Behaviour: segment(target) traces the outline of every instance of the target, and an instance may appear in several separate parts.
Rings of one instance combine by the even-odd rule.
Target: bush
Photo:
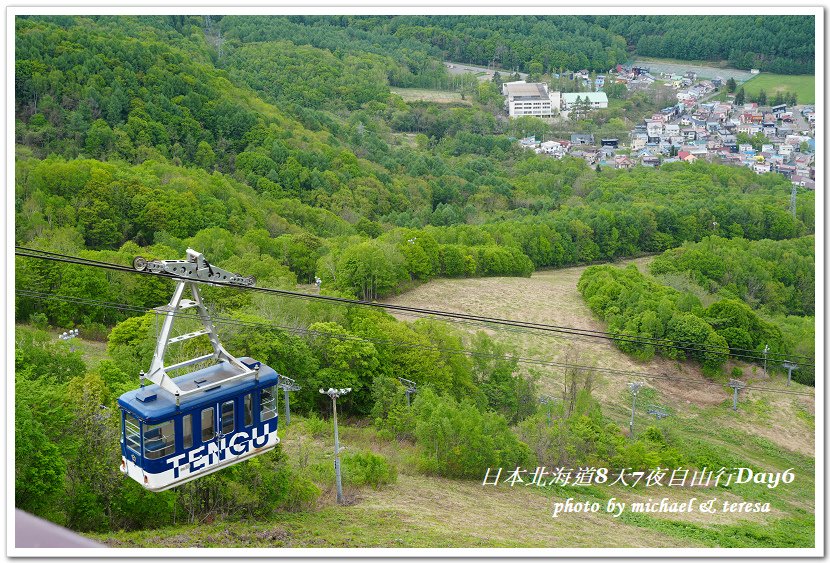
[[[319,417],[313,412],[305,418],[304,422],[306,429],[313,437],[318,438],[326,436],[333,432],[331,423]]]
[[[458,402],[450,396],[439,396],[426,388],[418,396],[413,407],[416,420],[415,434],[421,453],[422,467],[425,471],[451,477],[474,478],[480,479],[489,467],[514,468],[518,466],[528,467],[535,462],[527,444],[520,442],[510,430],[504,417],[491,412],[481,412],[469,401]]]
[[[31,324],[36,328],[42,330],[46,330],[48,327],[48,318],[46,314],[37,312],[38,313],[32,313],[29,318]]]
[[[397,471],[394,465],[390,464],[384,456],[368,452],[347,453],[343,458],[342,463],[343,478],[346,484],[357,486],[370,486],[376,489],[383,485],[394,483],[397,479]]]

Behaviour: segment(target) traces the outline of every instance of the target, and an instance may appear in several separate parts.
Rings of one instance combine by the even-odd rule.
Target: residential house
[[[789,157],[793,153],[795,148],[793,144],[785,143],[780,143],[778,150],[779,154],[784,155],[782,156]]]
[[[628,156],[624,155],[619,155],[614,157],[614,167],[617,169],[629,169],[633,167],[634,163]]]
[[[541,143],[540,150],[543,153],[558,158],[562,158],[566,153],[566,149],[561,142],[552,140]]]
[[[535,137],[531,136],[532,137],[527,137],[519,140],[519,143],[522,148],[534,148],[538,147],[538,143]]]
[[[650,143],[654,143],[659,142],[660,138],[663,133],[663,125],[662,121],[647,121],[646,126],[648,141]]]
[[[641,164],[644,166],[654,167],[658,167],[660,163],[660,159],[659,156],[652,155],[648,155],[641,158]]]
[[[756,162],[752,167],[753,171],[758,174],[770,173],[770,164],[766,162]]]

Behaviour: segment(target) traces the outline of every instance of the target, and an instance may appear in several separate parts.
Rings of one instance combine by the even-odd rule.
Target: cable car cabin
[[[274,448],[279,442],[277,435],[278,420],[276,400],[279,375],[274,370],[247,357],[238,358],[244,365],[259,372],[257,377],[241,381],[226,381],[233,366],[224,362],[173,379],[180,389],[187,390],[198,389],[177,403],[175,396],[154,383],[126,393],[117,400],[122,412],[122,454],[121,471],[152,491],[162,491],[245,460]]]

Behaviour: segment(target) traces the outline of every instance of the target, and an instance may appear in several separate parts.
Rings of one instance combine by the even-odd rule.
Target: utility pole
[[[642,382],[634,382],[629,384],[629,388],[633,396],[632,408],[630,424],[630,439],[633,439],[634,435],[634,418],[636,407],[636,401],[637,395],[639,391],[643,384]]]
[[[743,388],[746,385],[742,382],[731,378],[728,385],[733,389],[733,410],[737,412],[738,394],[739,390]]]
[[[342,505],[343,499],[339,453],[340,454],[337,417],[337,406],[336,402],[337,398],[350,392],[352,388],[338,389],[329,388],[327,391],[322,388],[318,391],[322,394],[327,395],[332,399],[334,426],[334,451],[335,459],[334,464],[335,468],[336,484],[337,503]]]
[[[556,398],[546,395],[540,395],[539,400],[540,403],[547,406],[547,426],[550,427],[552,423],[552,419],[551,408],[556,400]]]
[[[797,188],[795,184],[793,184],[791,191],[790,206],[790,211],[794,219],[796,216],[796,200]]]
[[[285,426],[290,425],[290,406],[288,393],[291,391],[297,391],[301,389],[301,386],[297,385],[293,379],[284,376],[280,376],[278,386],[280,388],[284,390],[285,412]]]
[[[797,364],[793,363],[789,361],[785,361],[782,365],[784,368],[788,370],[788,377],[787,386],[790,386],[791,383],[792,371],[796,369],[799,369]]]
[[[410,380],[399,377],[399,381],[402,383],[405,388],[406,399],[407,401],[407,406],[410,407],[411,405],[411,401],[410,397],[417,391],[415,382]]]
[[[80,330],[76,329],[72,329],[59,335],[59,339],[70,343],[70,352],[74,352],[75,350],[74,346],[71,341],[78,336]]]
[[[769,350],[769,346],[767,343],[763,351],[764,357],[764,376],[767,377],[767,357]]]

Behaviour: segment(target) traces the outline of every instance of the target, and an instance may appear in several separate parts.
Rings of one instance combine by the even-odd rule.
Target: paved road
[[[635,59],[634,65],[650,68],[651,74],[657,78],[661,72],[677,74],[683,74],[688,71],[692,71],[698,74],[698,78],[712,78],[719,76],[726,80],[732,77],[738,82],[744,82],[754,76],[748,71],[726,68],[680,63],[659,62],[653,61]]]
[[[445,61],[444,64],[450,74],[456,74],[471,73],[475,74],[483,72],[487,74],[479,77],[479,81],[488,80],[492,80],[494,73],[493,69],[489,69],[485,67],[462,63],[457,63],[449,61]],[[512,74],[509,70],[497,69],[500,73],[502,77],[506,77]],[[528,75],[520,72],[519,75],[522,80],[526,79]]]

